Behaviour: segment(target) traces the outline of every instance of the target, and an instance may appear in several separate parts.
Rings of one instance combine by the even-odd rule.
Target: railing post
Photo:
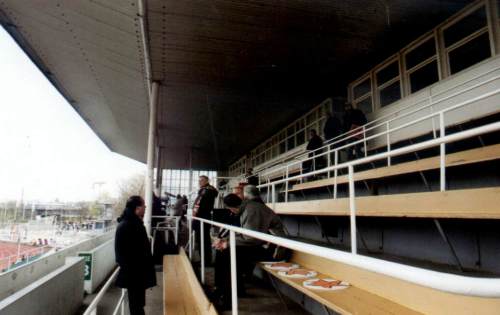
[[[446,151],[446,147],[444,142],[440,144],[440,191],[445,191],[446,189],[446,157],[445,159]],[[439,115],[440,125],[440,138],[443,138],[445,135],[444,114],[442,111],[441,111]]]
[[[192,216],[189,216],[188,219],[188,228],[189,236],[188,234],[189,242],[189,257],[191,261],[192,259],[193,249],[193,245],[192,228]]]
[[[364,154],[366,158],[367,156],[367,150],[366,133],[366,129],[364,124],[362,127],[363,132],[363,136],[364,150]]]
[[[390,153],[391,149],[391,145],[390,134],[389,129],[390,131],[390,125],[389,127],[390,122],[387,122],[386,125],[386,136],[387,148],[387,152]],[[391,158],[390,154],[387,158],[387,165],[390,166],[391,166]]]
[[[436,128],[435,123],[434,116],[431,117],[432,126],[433,138],[435,139],[437,135],[436,132]],[[435,113],[434,112],[432,100],[432,95],[429,95],[429,105],[431,114]]]
[[[288,202],[288,187],[289,183],[288,180],[285,183],[285,202]],[[286,178],[287,180],[289,176],[289,167],[287,164],[286,169]]]
[[[236,251],[236,247],[235,232],[230,229],[229,241],[230,239],[230,249],[231,283],[231,290],[232,312],[233,315],[238,315],[238,307],[237,284],[237,278]]]
[[[121,307],[121,315],[125,315],[126,313],[126,304],[128,296],[126,292],[126,289],[122,289],[122,295],[123,297]]]
[[[201,263],[201,283],[204,284],[205,284],[205,246],[204,241],[205,243],[204,234],[204,223],[203,221],[199,221],[200,225],[200,243]]]
[[[275,189],[275,184],[272,184],[272,208],[274,211],[275,207],[276,198]]]
[[[331,165],[331,145],[328,145],[327,148],[327,167],[330,167]],[[327,178],[330,178],[330,172],[327,172]]]
[[[350,216],[351,239],[351,254],[357,254],[357,240],[356,219],[356,215],[355,194],[355,190],[353,170],[353,166],[349,164],[348,168],[349,186],[349,194]]]
[[[266,195],[267,203],[271,202],[270,201],[270,180],[268,177],[267,182],[267,197]]]
[[[337,182],[338,170],[339,169],[335,168],[334,173],[334,199],[337,199]],[[338,164],[338,149],[335,149],[334,154],[334,165],[337,166]]]

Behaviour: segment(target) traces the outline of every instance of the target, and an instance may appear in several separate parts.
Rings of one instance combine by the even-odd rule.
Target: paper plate
[[[310,270],[298,268],[294,268],[296,269],[292,269],[285,271],[279,271],[278,274],[285,277],[289,278],[300,279],[305,278],[309,278],[317,276],[317,272]]]
[[[329,278],[325,278],[321,279],[316,278],[314,279],[310,279],[303,282],[304,287],[315,290],[330,291],[340,290],[348,288],[350,284],[344,281]]]
[[[287,271],[293,269],[299,268],[299,265],[294,263],[282,262],[263,262],[265,268],[272,270],[281,271]]]

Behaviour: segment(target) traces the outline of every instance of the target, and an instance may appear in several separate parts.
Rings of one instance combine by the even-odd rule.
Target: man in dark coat
[[[340,120],[335,115],[330,112],[327,112],[326,116],[327,118],[323,129],[325,140],[326,141],[330,140],[342,134],[342,128]]]
[[[193,208],[193,216],[198,217],[205,219],[211,220],[215,200],[218,196],[218,192],[216,188],[210,185],[208,176],[202,175],[199,178],[199,189],[197,198],[195,200]],[[205,265],[211,265],[212,263],[210,231],[210,227],[205,224],[204,235],[204,243]],[[196,237],[197,241],[201,239],[199,225],[197,221],[195,221],[193,227],[197,233]]]
[[[362,126],[366,124],[367,122],[366,116],[364,114],[360,109],[354,108],[348,103],[345,108],[346,110],[344,117],[344,128],[345,132],[349,132],[350,138],[345,142],[350,143],[356,142],[362,140],[364,136],[362,130]],[[365,156],[362,151],[363,144],[360,142],[347,148],[347,152],[348,160],[358,159]]]
[[[316,150],[323,146],[323,141],[314,129],[309,130],[310,137],[309,141],[306,147],[306,150],[309,151],[308,157],[313,157],[317,155],[322,153],[322,150]],[[307,173],[321,168],[323,166],[324,156],[322,156],[317,158],[308,160],[303,162],[302,169],[303,167],[303,173]]]
[[[131,196],[127,201],[126,206],[122,214],[118,220],[119,223],[116,231],[115,242],[115,251],[116,261],[120,267],[116,281],[116,285],[121,288],[126,288],[128,292],[129,306],[131,315],[140,315],[144,314],[145,298],[145,289],[156,286],[156,276],[150,247],[150,243],[142,220],[145,210],[145,203],[142,197],[138,196]]]

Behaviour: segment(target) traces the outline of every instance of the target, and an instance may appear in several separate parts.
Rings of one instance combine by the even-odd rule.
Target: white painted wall
[[[85,253],[92,253],[92,259],[91,280],[85,280],[84,290],[89,294],[93,293],[99,285],[103,283],[117,265],[115,261],[114,238],[109,240],[97,247],[89,251],[85,251]]]
[[[37,280],[10,296],[0,301],[0,314],[5,315],[64,315],[75,314],[78,309],[81,305],[83,298],[83,279],[84,265],[83,258],[73,257],[68,257],[64,265]]]

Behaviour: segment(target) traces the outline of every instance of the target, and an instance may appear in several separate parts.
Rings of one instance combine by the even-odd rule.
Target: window
[[[492,56],[491,55],[489,37],[487,25],[486,9],[483,5],[477,9],[446,28],[443,32],[444,40],[448,56],[449,64],[450,74],[454,74]]]
[[[372,112],[373,111],[372,106],[372,102],[371,97],[368,97],[358,103],[355,103],[354,106],[362,111],[366,114],[368,114]]]
[[[371,91],[371,81],[369,77],[367,78],[353,87],[353,98],[356,99],[360,98],[368,93],[372,92]]]
[[[406,67],[405,72],[407,78],[409,82],[409,93],[414,93],[438,81],[439,79],[439,74],[436,49],[435,37],[431,36],[423,42],[409,51],[404,55]]]
[[[353,97],[352,103],[354,107],[361,109],[365,114],[373,111],[373,104],[371,96],[371,81],[370,76],[366,78],[359,83],[353,87],[352,93]]]
[[[491,57],[491,52],[490,47],[489,36],[487,32],[471,40],[465,44],[449,52],[450,72],[452,74],[456,73],[469,67],[487,58]]]
[[[448,47],[455,43],[472,34],[475,32],[480,30],[487,26],[486,11],[485,6],[481,6],[481,7],[461,19],[457,22],[446,28],[443,33],[444,36],[445,46]]]
[[[400,84],[399,80],[398,80],[384,88],[380,90],[379,94],[380,102],[380,106],[383,107],[401,99],[401,93]]]
[[[424,42],[413,49],[405,55],[406,69],[411,69],[417,66],[431,58],[436,56],[436,49],[435,38],[431,37]]]
[[[396,60],[381,70],[378,71],[376,75],[377,77],[377,83],[379,86],[399,76],[399,68],[397,60]]]
[[[413,93],[418,91],[438,81],[439,80],[437,60],[434,60],[409,74],[410,88],[410,92]]]
[[[400,99],[401,99],[401,92],[398,60],[395,60],[376,72],[377,84],[377,89],[379,100],[380,106],[383,107],[388,105]]]

